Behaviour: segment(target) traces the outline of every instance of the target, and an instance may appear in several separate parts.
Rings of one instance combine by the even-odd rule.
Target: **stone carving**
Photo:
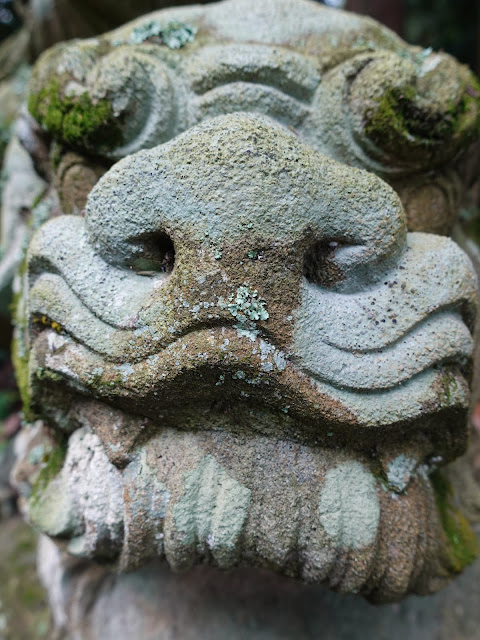
[[[172,9],[145,16],[100,38],[58,45],[44,54],[34,73],[31,85],[30,110],[44,128],[66,147],[116,160],[136,151],[163,143],[204,119],[235,111],[259,112],[272,117],[293,130],[317,150],[341,162],[375,172],[396,188],[406,209],[410,230],[449,233],[465,190],[465,185],[472,177],[463,152],[478,138],[480,85],[472,74],[448,55],[407,45],[391,32],[368,18],[329,9],[305,0],[230,0],[210,5]]]
[[[166,141],[204,119],[235,111],[256,111],[280,121],[321,152],[337,160],[375,172],[389,182],[399,194],[406,211],[409,230],[449,233],[468,189],[478,174],[479,159],[477,138],[480,88],[473,75],[449,56],[407,45],[391,32],[367,18],[332,10],[305,0],[231,0],[213,5],[177,8],[150,14],[99,38],[60,44],[45,53],[35,68],[30,88],[30,110],[45,131],[23,113],[17,129],[21,143],[28,149],[41,176],[54,185],[41,204],[40,216],[81,211],[92,186],[114,160]],[[75,2],[67,2],[57,7],[58,12],[79,10]],[[8,272],[21,262],[21,251],[15,252],[16,260],[8,260]],[[96,6],[114,20],[109,1]],[[126,10],[139,11],[117,3],[118,17]],[[8,291],[11,280],[0,279],[0,286]],[[42,27],[49,36],[48,21]],[[18,227],[24,225],[20,213]]]
[[[22,161],[17,137],[33,157],[36,169],[42,178],[52,179],[45,135],[26,113],[22,106],[26,98],[26,86],[30,75],[31,65],[42,51],[56,42],[73,38],[90,36],[118,25],[141,14],[164,6],[162,0],[142,0],[134,3],[108,0],[83,1],[71,0],[26,0],[15,4],[15,10],[23,24],[22,28],[0,44],[0,167],[9,141],[14,136],[8,156],[17,158],[16,163]],[[22,257],[22,246],[28,242],[26,228],[30,223],[29,214],[38,202],[38,194],[27,186],[25,191],[16,197],[22,199],[21,207],[12,209],[11,203],[2,205],[0,247],[0,314],[8,316],[8,306],[11,300],[12,274],[18,267]],[[79,194],[83,208],[85,195],[98,179],[98,167],[84,167],[81,157],[75,164],[72,154],[67,153],[56,174],[57,181],[61,180],[64,188],[71,196],[71,203],[60,200],[65,212],[70,212],[69,206],[77,207]],[[6,186],[3,193],[18,189],[18,176],[11,173],[11,167],[4,167],[2,173],[2,184]],[[47,200],[50,215],[54,215],[56,208],[50,194]],[[30,158],[22,164],[32,164]],[[45,205],[40,212],[42,217]]]
[[[38,171],[43,195],[32,209],[35,231],[17,281],[14,358],[27,421],[16,444],[18,456],[14,477],[28,520],[54,541],[41,568],[59,627],[83,616],[90,602],[74,576],[93,593],[106,574],[99,562],[121,572],[152,567],[166,580],[155,561],[165,561],[177,572],[202,564],[223,569],[266,570],[381,602],[436,591],[475,558],[476,538],[459,510],[442,468],[465,451],[477,285],[471,262],[452,240],[425,232],[448,233],[478,166],[479,86],[473,75],[449,56],[409,46],[371,20],[301,0],[227,0],[219,3],[154,13],[98,38],[58,45],[41,56],[31,79],[29,109],[17,125],[17,136],[30,155],[29,176]],[[77,637],[100,637],[95,622]]]
[[[24,454],[16,469],[16,481],[26,497],[26,508],[32,524],[56,539],[72,555],[112,563],[125,571],[162,556],[175,571],[205,562],[224,569],[240,566],[263,567],[310,582],[321,582],[343,592],[357,592],[382,602],[437,589],[475,556],[475,537],[455,507],[437,468],[465,450],[469,368],[477,283],[468,257],[449,239],[422,233],[406,233],[405,215],[397,194],[376,175],[328,159],[271,119],[255,114],[232,114],[205,121],[163,145],[126,157],[109,170],[89,194],[85,216],[60,216],[42,225],[31,241],[28,253],[25,332],[18,330],[17,367],[31,411],[42,417],[24,430]]]

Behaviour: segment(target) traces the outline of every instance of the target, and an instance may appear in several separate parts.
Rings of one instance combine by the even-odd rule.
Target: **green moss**
[[[54,80],[48,86],[41,89],[38,93],[30,95],[28,103],[29,110],[32,115],[54,138],[71,146],[87,148],[102,146],[114,147],[120,142],[121,138],[120,124],[113,114],[112,106],[107,99],[93,101],[86,92],[78,96],[68,96],[62,95],[59,80]]]
[[[378,101],[376,107],[369,110],[366,115],[365,134],[374,142],[380,146],[395,150],[400,146],[406,145],[410,148],[427,147],[436,142],[454,137],[461,140],[466,136],[476,137],[480,135],[480,85],[472,75],[460,100],[452,101],[443,114],[430,113],[419,106],[419,100],[415,89],[412,85],[407,85],[401,88],[390,88],[385,91]]]
[[[58,373],[42,367],[38,367],[35,374],[38,380],[50,381],[55,383],[60,382],[64,380],[62,376]]]
[[[408,135],[408,131],[405,117],[403,111],[402,105],[411,98],[412,87],[406,87],[404,92],[398,89],[391,88],[384,93],[380,99],[375,109],[370,110],[367,114],[368,121],[365,127],[365,132],[367,136],[377,143],[383,145],[381,146],[395,144],[398,138],[404,138]]]
[[[62,469],[66,455],[67,449],[66,442],[60,441],[51,449],[45,451],[41,465],[41,469],[32,486],[32,492],[29,501],[30,505],[35,504],[42,495],[46,488]]]
[[[124,387],[124,381],[121,373],[102,375],[102,373],[95,373],[89,378],[88,385],[89,389],[96,395],[105,396],[115,389]]]
[[[430,477],[435,496],[438,511],[446,540],[445,553],[448,569],[457,574],[474,561],[478,553],[478,545],[476,537],[469,523],[454,504],[454,496],[453,491],[447,479],[438,470],[432,473]]]
[[[457,389],[458,385],[457,380],[450,370],[445,369],[441,378],[440,381],[444,397],[447,404],[450,404],[452,399],[452,395]]]
[[[12,340],[12,350],[11,350],[13,366],[22,404],[23,413],[25,420],[29,421],[33,420],[33,414],[31,408],[31,402],[29,378],[28,367],[28,354],[21,355],[17,340]]]
[[[379,145],[394,148],[399,144],[407,143],[409,147],[428,146],[430,142],[447,137],[453,132],[454,126],[453,117],[449,118],[435,117],[426,113],[416,105],[417,95],[413,86],[409,85],[402,88],[389,88],[380,98],[376,107],[367,113],[367,123],[365,127],[365,132],[367,136]]]

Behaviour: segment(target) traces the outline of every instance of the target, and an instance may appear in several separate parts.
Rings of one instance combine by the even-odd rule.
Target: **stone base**
[[[411,597],[400,604],[374,607],[356,596],[340,596],[317,586],[308,586],[259,570],[238,570],[228,573],[208,568],[199,568],[183,574],[173,574],[166,565],[154,564],[132,573],[116,575],[94,565],[73,560],[62,555],[49,539],[43,538],[40,543],[39,564],[40,575],[49,592],[50,602],[58,631],[57,638],[73,640],[190,640],[263,640],[384,640],[477,640],[480,636],[480,560],[446,589],[432,597]]]

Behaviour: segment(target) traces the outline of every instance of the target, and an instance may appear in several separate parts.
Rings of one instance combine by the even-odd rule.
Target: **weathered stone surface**
[[[317,150],[347,164],[371,170],[390,182],[400,195],[407,212],[410,230],[448,233],[455,220],[469,176],[462,159],[464,151],[478,140],[480,86],[474,75],[448,55],[407,45],[391,32],[368,18],[334,10],[306,0],[229,0],[209,5],[164,10],[141,18],[99,38],[59,45],[45,53],[35,68],[31,84],[30,109],[43,127],[65,146],[117,160],[133,152],[164,142],[205,119],[237,110],[266,114],[292,129]]]
[[[477,286],[471,263],[450,239],[406,231],[405,216],[396,192],[375,175],[327,159],[269,118],[251,114],[234,114],[206,121],[163,145],[123,159],[102,177],[88,197],[85,217],[61,216],[44,224],[35,235],[28,250],[27,332],[16,337],[25,340],[24,393],[30,395],[30,408],[44,419],[24,430],[25,448],[15,479],[24,494],[29,519],[79,557],[113,562],[122,569],[132,569],[161,556],[177,571],[205,562],[225,569],[237,566],[265,567],[310,582],[321,582],[343,592],[361,593],[374,600],[395,600],[409,593],[434,591],[472,559],[477,544],[467,523],[453,507],[448,486],[435,469],[463,451],[466,444],[467,383]]]
[[[35,172],[30,156],[20,144],[15,135],[9,143],[5,156],[2,172],[4,182],[2,191],[1,214],[1,227],[0,248],[2,252],[0,264],[0,311],[5,313],[11,300],[11,284],[15,273],[18,268],[19,259],[25,249],[27,232],[26,228],[33,204],[42,194],[46,187],[45,183]]]
[[[34,210],[34,234],[18,284],[14,354],[27,423],[17,443],[18,461],[13,475],[28,519],[69,554],[62,558],[50,547],[41,568],[58,624],[81,638],[122,636],[121,616],[107,621],[102,614],[111,597],[117,613],[137,580],[155,584],[152,595],[182,584],[157,563],[163,559],[175,571],[187,571],[194,596],[202,570],[210,590],[218,568],[242,574],[240,592],[267,569],[278,576],[261,578],[275,594],[285,576],[384,602],[436,591],[474,560],[477,543],[442,467],[465,451],[477,284],[472,264],[453,241],[423,231],[449,232],[466,189],[474,179],[476,154],[464,155],[478,140],[480,90],[473,75],[448,56],[412,48],[369,19],[326,9],[313,2],[286,0],[228,0],[217,4],[157,12],[99,38],[59,45],[45,54],[35,68],[30,87],[29,112],[16,129],[48,187]],[[140,618],[131,612],[131,635],[146,638],[162,624],[167,638],[178,619]],[[156,600],[139,594],[132,608],[157,608]],[[125,576],[117,579],[92,563],[106,563]],[[455,474],[453,487],[470,480]]]
[[[67,624],[66,611],[72,640],[126,640],[133,637],[148,640],[290,640],[364,640],[370,638],[385,640],[474,640],[478,637],[480,584],[480,560],[453,583],[439,593],[426,598],[411,597],[401,603],[372,607],[356,596],[340,596],[313,585],[306,585],[277,576],[264,570],[240,569],[228,572],[202,567],[180,574],[173,574],[163,564],[155,563],[135,572],[117,575],[97,566],[62,556],[50,540],[43,539],[39,549],[39,567],[42,580],[49,586],[50,600],[55,620],[60,627]]]

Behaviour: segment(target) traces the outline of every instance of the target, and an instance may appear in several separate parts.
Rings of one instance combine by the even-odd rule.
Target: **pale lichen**
[[[152,41],[159,44],[163,44],[171,49],[178,49],[193,41],[197,32],[197,28],[178,21],[170,21],[165,26],[157,21],[150,21],[137,26],[132,32],[130,36],[130,44],[140,44],[146,41]]]
[[[243,322],[247,319],[254,321],[262,320],[267,320],[269,315],[266,309],[266,301],[261,297],[259,297],[257,290],[250,290],[248,283],[245,283],[238,288],[236,294],[230,295],[228,309],[231,314],[241,322]]]

